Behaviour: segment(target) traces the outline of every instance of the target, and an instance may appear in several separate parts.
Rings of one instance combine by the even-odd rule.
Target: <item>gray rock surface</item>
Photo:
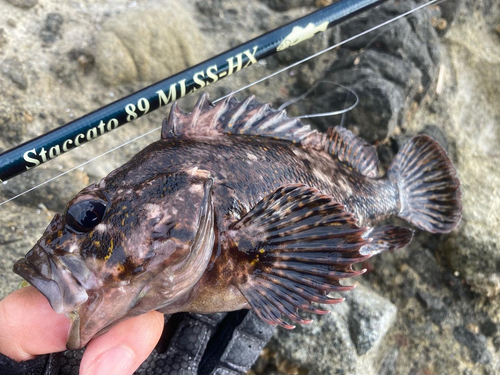
[[[396,317],[397,309],[391,302],[384,298],[377,295],[364,287],[358,287],[354,292],[347,295],[347,302],[351,308],[348,317],[349,330],[352,340],[356,347],[358,355],[363,355],[378,345],[394,322]]]
[[[5,0],[8,2],[17,7],[27,9],[34,7],[38,2],[38,0]]]
[[[8,37],[6,32],[4,28],[0,28],[0,52],[1,52],[3,47],[8,44]]]
[[[281,368],[285,367],[308,370],[310,374],[354,374],[358,373],[369,374],[376,374],[377,362],[377,356],[376,349],[394,322],[396,317],[397,309],[391,302],[363,286],[359,286],[351,292],[345,294],[346,302],[327,308],[332,310],[329,314],[315,318],[312,324],[298,327],[292,331],[278,329],[269,346],[270,349],[276,352],[276,367]]]
[[[7,77],[20,89],[25,90],[28,88],[28,80],[26,75],[24,71],[24,67],[18,58],[14,57],[12,58],[8,58],[4,60],[1,65],[1,69],[3,74]]]
[[[43,41],[47,43],[52,43],[58,40],[62,37],[61,29],[64,22],[64,19],[62,15],[58,13],[49,13],[46,18],[44,28],[40,32],[40,36]]]
[[[354,129],[360,136],[372,143],[387,139],[403,126],[414,102],[420,102],[436,80],[440,58],[438,35],[430,23],[432,11],[426,8],[412,17],[400,20],[390,27],[376,32],[376,35],[365,35],[343,46],[338,60],[332,64],[327,75],[327,79],[351,88],[359,95],[360,101],[359,105],[345,116],[344,126]],[[342,40],[357,34],[416,6],[416,2],[408,1],[376,8],[368,14],[363,14],[344,26],[340,26],[340,33],[338,37]],[[338,102],[335,92],[330,92],[326,89],[321,92],[321,100],[316,102],[320,108],[319,112],[328,112],[332,102]],[[324,131],[329,125],[330,118],[319,118],[315,123]]]
[[[500,183],[500,169],[498,160],[500,147],[500,109],[498,105],[500,77],[500,53],[498,36],[492,27],[487,25],[494,19],[500,21],[499,8],[498,4],[488,12],[486,2],[481,10],[480,4],[476,3],[474,7],[465,8],[455,23],[462,22],[461,27],[452,27],[443,39],[448,55],[441,69],[444,89],[434,100],[429,109],[418,112],[414,120],[407,124],[408,129],[418,129],[422,122],[439,123],[442,130],[447,134],[451,144],[451,150],[459,166],[459,173],[462,183],[462,201],[464,214],[460,230],[455,232],[439,246],[440,252],[449,263],[451,269],[466,279],[475,291],[481,294],[492,297],[500,294],[500,245],[498,239],[498,228],[500,228],[500,191],[498,187]],[[463,18],[473,16],[469,22],[465,22]],[[472,13],[465,13],[465,9],[471,9]]]
[[[97,68],[103,81],[110,85],[133,82],[137,79],[146,82],[154,82],[162,79],[204,60],[208,56],[204,48],[203,38],[196,25],[191,22],[191,15],[183,8],[171,2],[168,9],[158,9],[129,12],[110,18],[106,23],[101,33],[96,36],[97,42],[95,51]]]

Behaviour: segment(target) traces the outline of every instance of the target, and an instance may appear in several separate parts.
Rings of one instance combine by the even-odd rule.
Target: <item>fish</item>
[[[344,279],[360,275],[366,270],[353,266],[383,251],[399,249],[411,242],[413,230],[403,226],[376,224],[392,217],[400,217],[418,229],[433,233],[448,233],[457,227],[461,217],[460,183],[450,158],[437,142],[424,134],[411,138],[394,158],[385,175],[380,176],[376,148],[343,127],[332,127],[324,134],[250,96],[241,102],[231,95],[214,105],[204,93],[189,114],[174,103],[168,117],[163,121],[160,140],[149,145],[125,164],[81,191],[69,202],[63,214],[56,214],[41,237],[25,257],[16,262],[13,269],[46,297],[55,311],[72,319],[67,349],[79,349],[120,321],[154,310],[167,314],[179,312],[210,313],[252,309],[263,321],[289,329],[313,322],[302,313],[324,314],[328,311],[317,304],[334,304],[343,301],[330,293],[349,291],[355,285],[345,285]]]

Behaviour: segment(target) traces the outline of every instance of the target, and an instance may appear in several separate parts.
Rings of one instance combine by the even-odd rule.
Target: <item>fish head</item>
[[[16,262],[13,270],[42,292],[56,312],[66,314],[72,321],[67,347],[73,349],[83,347],[91,338],[104,332],[120,320],[178,303],[200,279],[208,264],[214,243],[214,221],[211,197],[212,180],[207,171],[189,170],[154,177],[131,186],[125,184],[119,189],[107,189],[105,180],[86,188],[70,201],[63,215],[56,214],[40,239],[24,258]]]

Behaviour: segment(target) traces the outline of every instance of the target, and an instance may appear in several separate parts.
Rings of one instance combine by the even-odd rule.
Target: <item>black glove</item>
[[[165,317],[165,329],[155,350],[139,368],[134,374],[233,375],[247,372],[271,337],[275,328],[259,319],[252,311],[242,310],[235,312],[205,315],[186,313],[180,313]],[[78,375],[80,362],[84,349],[40,356],[34,360],[18,363],[0,354],[0,375]]]

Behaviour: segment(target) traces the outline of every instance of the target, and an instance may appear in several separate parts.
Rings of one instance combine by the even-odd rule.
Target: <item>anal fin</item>
[[[360,253],[364,255],[370,256],[389,250],[395,250],[406,246],[411,240],[413,236],[413,231],[405,227],[393,226],[385,226],[372,228],[363,234],[363,238],[371,241],[360,249]]]
[[[353,286],[342,286],[340,279],[356,276],[365,271],[353,271],[352,265],[367,259],[370,255],[362,255],[359,250],[370,242],[362,237],[367,229],[358,227],[353,216],[344,210],[344,206],[313,188],[298,184],[284,186],[263,199],[242,218],[231,227],[228,234],[236,248],[234,252],[240,278],[236,278],[236,285],[259,317],[270,324],[278,325],[289,329],[294,327],[284,320],[285,316],[298,324],[310,322],[299,316],[298,309],[323,315],[327,311],[316,308],[312,303],[334,304],[344,300],[330,297],[328,293],[350,290]]]

